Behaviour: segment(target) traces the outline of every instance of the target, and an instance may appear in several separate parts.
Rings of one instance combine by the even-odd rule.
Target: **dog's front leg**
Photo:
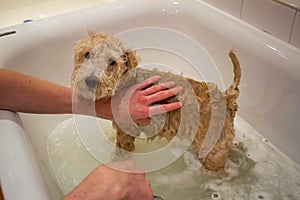
[[[135,142],[135,137],[130,135],[126,133],[114,122],[113,121],[113,126],[116,132],[116,146],[119,147],[118,152],[124,152],[123,150],[131,152],[134,151],[135,147],[134,140]]]

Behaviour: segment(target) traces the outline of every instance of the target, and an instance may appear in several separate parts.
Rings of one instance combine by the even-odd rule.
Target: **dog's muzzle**
[[[86,86],[91,89],[95,88],[98,84],[99,80],[97,79],[99,78],[93,75],[86,77],[85,82]]]

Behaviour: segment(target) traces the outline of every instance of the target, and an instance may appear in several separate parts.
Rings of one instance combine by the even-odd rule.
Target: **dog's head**
[[[112,36],[99,33],[89,32],[89,38],[80,41],[74,48],[74,67],[72,77],[72,86],[77,95],[81,95],[86,98],[96,100],[104,97],[108,97],[113,95],[119,80],[124,73],[138,65],[139,61],[138,57],[135,52],[131,48],[126,46],[118,39]]]

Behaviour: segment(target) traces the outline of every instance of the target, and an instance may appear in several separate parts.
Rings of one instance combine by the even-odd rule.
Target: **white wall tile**
[[[294,46],[298,48],[300,48],[300,11],[298,11],[296,17],[294,26],[293,31],[291,36],[291,40],[290,43]]]
[[[242,0],[202,0],[226,12],[236,17],[240,17],[240,13],[242,4]]]
[[[296,10],[293,9],[274,2],[270,0],[243,0],[243,4],[241,18],[245,21],[273,35],[286,42],[289,42],[289,38],[292,30],[293,22]]]

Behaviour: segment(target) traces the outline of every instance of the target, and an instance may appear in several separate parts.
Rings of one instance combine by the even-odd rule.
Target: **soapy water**
[[[197,160],[193,154],[188,151],[182,156],[170,165],[164,168],[147,174],[147,177],[155,194],[162,197],[167,200],[196,199],[230,200],[251,199],[293,200],[300,199],[300,166],[295,163],[282,153],[267,140],[261,136],[258,132],[243,119],[237,116],[235,122],[236,135],[230,157],[226,165],[227,176],[218,176],[201,168],[201,163]],[[72,117],[58,125],[49,136],[48,145],[48,153],[52,169],[56,177],[55,177],[63,193],[66,194],[74,188],[94,169],[101,164],[90,152],[88,147],[83,145],[76,129],[76,125]],[[152,142],[146,144],[145,140],[136,140],[136,147],[138,152],[159,148],[168,142],[163,139],[156,139]],[[103,131],[112,143],[114,140],[114,135],[109,123],[99,119]],[[86,132],[99,131],[88,125],[88,121],[94,119],[82,116],[82,120],[87,123]],[[99,147],[104,153],[106,143]],[[149,160],[149,165],[156,160]],[[112,152],[106,153],[109,155],[114,153]]]

